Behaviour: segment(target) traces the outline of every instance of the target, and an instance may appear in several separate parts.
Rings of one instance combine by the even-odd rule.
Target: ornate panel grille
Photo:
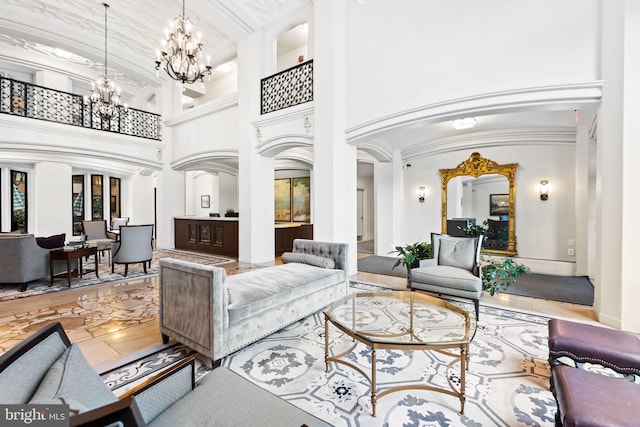
[[[261,80],[261,114],[264,114],[308,102],[313,100],[313,60],[309,60]]]
[[[83,96],[55,90],[8,78],[0,77],[0,113],[15,115],[36,119],[112,132],[150,139],[161,140],[161,115],[130,108],[126,110],[121,109],[109,120],[103,120],[91,101],[85,101]]]

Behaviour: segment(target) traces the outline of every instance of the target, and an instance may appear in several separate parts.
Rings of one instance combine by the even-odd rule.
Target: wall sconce
[[[422,203],[425,201],[425,197],[427,193],[426,187],[422,186],[415,192],[417,193],[419,202]]]
[[[539,186],[540,198],[543,202],[544,201],[548,200],[549,194],[548,196],[549,190],[549,184],[547,180],[541,180]]]

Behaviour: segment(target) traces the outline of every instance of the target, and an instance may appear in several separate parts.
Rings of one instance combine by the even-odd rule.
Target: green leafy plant
[[[517,263],[514,259],[509,257],[502,259],[488,258],[482,257],[482,286],[483,290],[488,292],[493,296],[503,290],[516,283],[517,277],[521,274],[530,274],[530,269],[522,264]]]
[[[410,269],[418,266],[421,259],[431,258],[432,254],[432,247],[430,243],[422,242],[417,242],[411,245],[401,246],[396,246],[394,251],[389,252],[395,254],[399,254],[400,257],[393,266],[393,270],[400,265],[402,265],[406,267],[408,274]]]

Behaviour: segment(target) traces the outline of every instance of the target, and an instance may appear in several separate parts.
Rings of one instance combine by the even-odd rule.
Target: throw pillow
[[[475,265],[475,243],[476,239],[468,238],[455,239],[443,237],[441,237],[439,244],[438,264],[440,265],[456,267],[471,271]]]
[[[114,394],[109,390],[100,377],[87,362],[77,344],[73,343],[58,359],[49,369],[29,403],[34,404],[67,404],[71,414],[81,413],[98,408],[118,400]]]
[[[283,263],[301,263],[318,267],[330,269],[335,269],[335,263],[332,259],[312,254],[300,252],[284,252],[281,257]]]
[[[47,237],[36,237],[36,243],[41,247],[47,249],[54,249],[63,247],[65,245],[65,241],[66,233],[61,233],[63,234],[54,235]]]

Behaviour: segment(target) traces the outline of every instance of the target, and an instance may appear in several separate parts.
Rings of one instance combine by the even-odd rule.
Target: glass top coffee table
[[[460,413],[464,413],[465,395],[465,375],[469,359],[469,345],[475,333],[476,327],[475,316],[470,316],[467,311],[440,299],[412,291],[390,291],[388,292],[365,292],[348,295],[330,306],[324,311],[325,319],[325,368],[328,373],[330,362],[343,364],[362,374],[371,384],[372,416],[376,415],[376,400],[388,394],[409,389],[418,389],[435,391],[451,395],[459,398],[461,405]],[[407,385],[392,387],[378,392],[376,385],[376,351],[380,349],[436,351],[454,358],[447,366],[447,380],[451,390],[429,385]],[[329,342],[329,323],[355,340],[355,344],[345,351],[335,355],[330,355]],[[371,372],[370,376],[361,368],[343,358],[354,350],[359,341],[371,348]],[[452,382],[448,373],[450,368],[459,360],[460,366],[460,386],[456,387]]]

